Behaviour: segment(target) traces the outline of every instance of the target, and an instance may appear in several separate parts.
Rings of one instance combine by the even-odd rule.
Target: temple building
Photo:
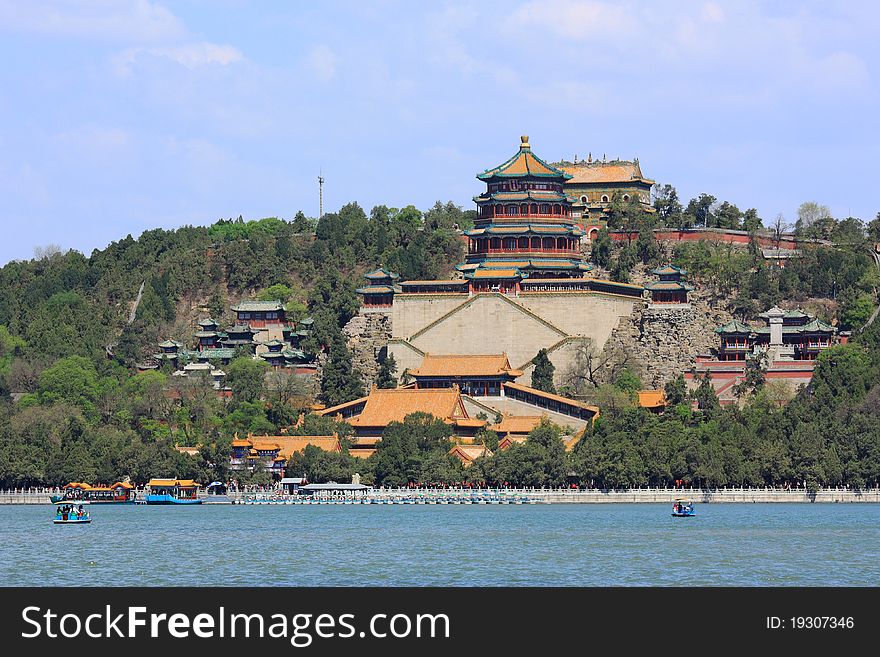
[[[500,422],[490,427],[499,436],[499,450],[507,449],[512,444],[525,442],[530,432],[539,426],[541,421],[545,416],[538,415],[526,416],[518,416],[504,415]]]
[[[466,468],[473,464],[476,459],[486,456],[491,456],[492,452],[484,445],[470,444],[456,444],[450,450],[448,454],[458,459]]]
[[[693,291],[694,287],[681,280],[687,275],[687,271],[674,265],[669,265],[650,271],[659,277],[659,281],[646,285],[645,289],[650,293],[651,304],[669,304],[684,305],[688,303],[688,292]]]
[[[337,434],[323,436],[290,436],[286,435],[272,436],[267,435],[259,436],[250,435],[245,439],[234,438],[230,458],[230,469],[235,470],[253,470],[260,468],[270,472],[277,478],[283,477],[286,466],[293,454],[303,451],[307,446],[311,445],[329,452],[342,452],[341,444]]]
[[[253,351],[254,344],[254,337],[259,331],[253,328],[248,324],[237,323],[225,331],[226,336],[222,341],[223,346],[233,349],[245,347],[248,351]]]
[[[720,338],[720,345],[718,349],[718,359],[722,361],[744,361],[747,357],[761,350],[771,352],[775,360],[814,360],[820,351],[831,346],[837,332],[836,328],[799,310],[784,311],[776,307],[758,316],[767,322],[765,326],[754,328],[735,320],[715,329]]]
[[[486,421],[470,417],[465,407],[460,390],[456,387],[444,389],[415,389],[411,388],[381,389],[373,387],[368,396],[318,411],[318,415],[333,417],[346,421],[354,427],[355,447],[363,439],[370,441],[370,446],[375,445],[375,439],[380,439],[386,427],[392,422],[401,422],[410,414],[420,412],[428,413],[450,425],[456,437],[472,437],[480,429],[486,426]]]
[[[215,348],[220,346],[220,340],[226,335],[220,332],[216,321],[210,318],[198,320],[199,330],[193,335],[198,341],[198,349]]]
[[[367,309],[374,308],[388,308],[392,306],[394,293],[402,291],[397,284],[398,274],[380,268],[364,275],[367,284],[355,291],[363,297],[362,306]]]
[[[163,362],[170,362],[174,369],[187,374],[184,366],[188,364],[210,364],[212,370],[221,365],[228,365],[237,353],[248,353],[277,368],[283,367],[296,368],[297,373],[310,374],[315,368],[313,358],[303,351],[301,342],[311,334],[313,319],[308,318],[288,323],[284,306],[279,302],[246,301],[232,307],[239,321],[225,330],[221,329],[218,322],[211,318],[198,319],[198,330],[193,333],[194,346],[192,350],[185,349],[182,343],[172,340],[167,340],[159,344],[160,352],[153,355],[153,363],[138,366],[140,370],[155,369]]]
[[[387,268],[370,271],[357,291],[363,301],[358,314],[346,327],[354,358],[371,369],[378,353],[393,355],[399,372],[418,371],[426,353],[476,355],[506,353],[512,370],[523,373],[515,380],[521,384],[530,381],[535,354],[544,348],[555,368],[557,385],[576,359],[579,345],[587,338],[600,352],[621,322],[647,303],[644,286],[595,278],[581,250],[585,235],[571,212],[573,198],[564,190],[569,174],[537,157],[526,136],[511,159],[476,176],[486,190],[474,198],[478,211],[473,228],[461,234],[469,246],[464,261],[457,266],[457,275],[438,280],[404,280]],[[494,372],[490,394],[477,396],[498,400],[512,415],[538,415],[545,409],[524,402],[517,407],[506,392],[508,382]],[[589,421],[590,409],[510,388],[518,394],[565,409],[554,421],[584,426]],[[450,385],[426,374],[416,385]],[[472,391],[460,374],[454,377],[456,385]],[[368,381],[376,372],[365,371]]]
[[[480,289],[508,291],[514,289],[524,278],[579,278],[592,267],[584,262],[580,247],[581,237],[585,234],[575,224],[571,211],[573,199],[564,190],[570,175],[538,158],[532,151],[527,136],[522,136],[519,151],[502,164],[478,174],[476,178],[486,183],[487,191],[473,198],[479,211],[473,229],[465,232],[469,241],[466,262],[457,268]]]
[[[785,382],[794,391],[798,386],[808,384],[812,377],[816,358],[821,351],[837,343],[845,343],[849,335],[839,335],[836,328],[799,310],[785,310],[775,307],[758,316],[766,322],[764,326],[754,327],[735,320],[715,329],[720,342],[715,354],[697,357],[694,369],[684,375],[690,387],[697,387],[703,375],[708,374],[721,403],[725,405],[738,403],[734,388],[745,376],[747,361],[766,355],[765,380]]]
[[[238,324],[246,324],[253,328],[261,329],[272,326],[280,327],[286,324],[286,309],[280,301],[255,301],[251,300],[242,302],[230,309],[236,314]]]
[[[457,385],[463,394],[482,396],[497,396],[501,394],[502,385],[506,382],[514,382],[516,378],[522,375],[522,371],[512,368],[506,354],[493,355],[443,355],[425,354],[422,364],[416,369],[409,372],[415,380],[415,389],[436,388],[451,388]]]
[[[655,211],[651,203],[651,190],[655,182],[643,175],[637,158],[631,161],[621,160],[593,160],[591,153],[587,160],[579,162],[560,162],[553,165],[566,173],[565,192],[574,199],[571,210],[573,219],[584,225],[588,232],[588,238],[592,240],[597,232],[599,226],[604,225],[612,202],[616,196],[624,202],[637,201],[645,212],[651,213]]]

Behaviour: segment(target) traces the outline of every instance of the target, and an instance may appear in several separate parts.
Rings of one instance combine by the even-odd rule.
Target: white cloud
[[[338,57],[330,48],[324,45],[315,45],[309,52],[306,58],[306,62],[309,69],[315,76],[324,81],[331,81],[336,75],[337,71]]]
[[[725,17],[724,11],[719,5],[714,2],[708,2],[701,8],[701,17],[704,21],[714,23],[719,23],[724,21]]]
[[[533,0],[517,8],[506,22],[506,27],[510,29],[531,31],[535,28],[546,29],[564,38],[581,41],[605,40],[624,37],[633,33],[639,18],[626,7],[593,0]],[[541,43],[539,38],[534,43]]]
[[[104,127],[93,125],[88,125],[83,127],[65,131],[54,136],[60,145],[78,150],[87,150],[91,152],[107,152],[114,151],[128,147],[131,143],[132,137],[130,133],[124,129],[111,127]]]
[[[155,58],[166,59],[192,70],[203,66],[212,65],[224,66],[242,61],[244,57],[241,51],[231,45],[221,45],[205,42],[147,48],[146,47],[130,48],[118,54],[113,61],[114,70],[120,75],[124,76],[130,74],[133,68],[138,62],[148,58]]]
[[[97,39],[119,42],[153,43],[176,39],[186,35],[186,29],[180,20],[164,7],[148,0],[83,0],[75,2],[66,2],[62,0],[0,0],[0,30],[89,39]]]

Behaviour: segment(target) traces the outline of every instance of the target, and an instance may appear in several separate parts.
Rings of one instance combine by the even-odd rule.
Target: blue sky
[[[0,0],[0,223],[0,262],[31,258],[34,246],[53,244],[86,252],[150,228],[212,223],[219,218],[318,215],[317,174],[324,174],[326,212],[354,199],[368,210],[374,205],[429,207],[438,198],[469,206],[481,187],[474,174],[514,154],[521,134],[529,134],[534,151],[548,160],[588,155],[639,159],[646,176],[676,185],[683,200],[707,192],[745,208],[755,206],[768,225],[778,213],[793,221],[799,203],[810,199],[828,205],[835,215],[871,219],[880,209],[875,172],[880,153],[878,87],[880,4],[868,2],[781,2],[537,0],[522,2],[247,2],[235,0],[88,0],[61,2]]]

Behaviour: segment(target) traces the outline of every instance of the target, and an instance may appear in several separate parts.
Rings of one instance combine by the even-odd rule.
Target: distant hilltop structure
[[[586,160],[563,161],[557,162],[553,166],[567,174],[565,193],[573,198],[571,211],[573,219],[583,224],[588,233],[587,238],[592,240],[600,227],[604,225],[612,202],[617,197],[624,202],[637,201],[645,212],[651,213],[655,211],[651,203],[651,190],[655,181],[643,175],[638,158],[631,160],[606,160],[604,156],[601,160],[594,160],[591,153]]]

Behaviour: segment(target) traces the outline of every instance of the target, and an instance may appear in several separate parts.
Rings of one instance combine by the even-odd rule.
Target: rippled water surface
[[[239,506],[207,505],[187,507],[92,506],[93,524],[82,526],[54,526],[51,506],[0,506],[0,585],[196,585],[445,585],[478,586],[524,585],[551,586],[717,585],[774,586],[791,585],[880,586],[880,504],[699,504],[697,518],[672,519],[668,505],[584,505],[520,506]]]

